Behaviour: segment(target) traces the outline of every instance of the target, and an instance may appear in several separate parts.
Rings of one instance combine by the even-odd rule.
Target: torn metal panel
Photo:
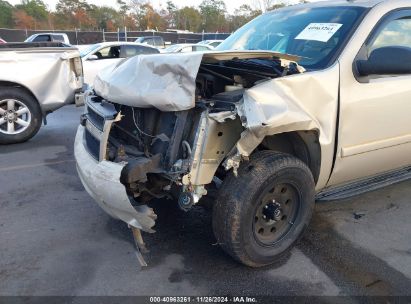
[[[258,58],[280,58],[283,66],[288,65],[290,61],[298,61],[299,57],[272,52],[262,51],[249,51],[233,52],[228,51],[226,52],[196,53],[164,54],[159,54],[139,56],[133,57],[123,61],[116,65],[112,65],[101,71],[97,76],[94,83],[94,90],[98,95],[111,102],[134,107],[140,107],[145,108],[154,107],[162,111],[182,111],[194,108],[195,104],[196,79],[200,66],[202,62],[217,62],[223,60]]]
[[[287,132],[309,130],[317,130],[319,134],[319,139],[322,149],[322,167],[320,179],[317,186],[325,185],[330,173],[332,162],[337,115],[338,101],[339,65],[335,63],[333,67],[323,71],[298,74],[267,81],[245,91],[243,103],[238,108],[239,115],[247,118],[244,124],[246,128],[236,146],[238,154],[248,157],[266,136]]]
[[[206,110],[202,115],[199,127],[198,127],[195,141],[196,145],[194,148],[191,163],[191,169],[188,175],[184,176],[183,180],[183,184],[188,185],[205,185],[211,183],[217,169],[230,150],[234,147],[240,136],[242,128],[239,118],[232,120],[230,115],[226,115],[227,120],[224,122],[219,122],[210,116],[210,114]],[[227,114],[231,112],[222,112]]]
[[[115,218],[120,219],[127,223],[131,226],[150,233],[154,232],[153,227],[155,224],[156,215],[152,209],[145,205],[133,207],[130,202],[128,195],[124,186],[120,181],[121,173],[127,163],[117,163],[106,161],[98,162],[92,158],[86,149],[83,143],[84,131],[84,127],[79,126],[75,141],[75,156],[77,164],[78,173],[84,186],[87,191],[100,206],[103,209],[109,214]]]
[[[120,63],[120,64],[108,67],[99,73],[94,82],[94,89],[98,95],[112,102],[135,107],[155,107],[163,111],[181,111],[193,108],[195,104],[195,90],[196,86],[195,81],[203,55],[199,53],[191,53],[189,54],[151,55],[139,56],[133,57]]]
[[[5,81],[19,85],[24,87],[31,91],[38,101],[44,113],[53,111],[64,105],[74,101],[74,96],[76,91],[82,88],[83,84],[83,80],[80,57],[78,50],[73,48],[27,48],[23,49],[0,49],[0,82]]]

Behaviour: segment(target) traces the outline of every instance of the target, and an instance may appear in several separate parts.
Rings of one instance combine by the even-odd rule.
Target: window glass
[[[411,47],[411,17],[406,17],[394,20],[393,20],[384,26],[377,36],[377,37],[371,45],[370,47],[370,51],[379,48],[389,46],[400,46]]]
[[[183,47],[181,51],[183,53],[192,52],[193,50],[192,51],[192,46],[188,46],[190,47]]]
[[[304,67],[310,69],[321,69],[327,66],[351,33],[353,27],[365,11],[366,9],[362,7],[352,7],[348,6],[336,7],[303,7],[297,6],[277,10],[264,14],[245,25],[235,32],[216,48],[219,50],[265,50],[301,56],[299,63]]]
[[[151,45],[154,45],[153,39],[151,38],[146,38],[143,43]]]
[[[111,47],[107,47],[102,49],[98,51],[93,55],[95,55],[99,58],[97,59],[111,59],[120,58],[120,46],[113,46]]]
[[[50,35],[40,35],[33,39],[33,42],[47,42],[51,41],[51,39]]]
[[[142,54],[157,54],[161,52],[157,49],[149,47],[139,47],[139,52]]]
[[[61,35],[53,35],[53,40],[56,41],[63,42],[65,41],[63,36]]]
[[[120,57],[127,58],[132,57],[138,55],[140,53],[139,50],[140,48],[136,46],[128,45],[126,45],[122,47],[122,56]]]
[[[195,51],[207,51],[210,49],[204,46],[195,46],[194,49],[195,47]]]
[[[176,44],[178,45],[173,45],[166,48],[165,51],[167,53],[171,53],[178,52],[178,51],[180,47],[180,45]]]
[[[162,38],[160,37],[155,37],[154,39],[156,47],[157,46],[162,46],[163,42]]]
[[[80,51],[80,55],[81,57],[85,57],[87,55],[100,47],[100,44],[94,44],[96,45],[92,45],[87,47]]]

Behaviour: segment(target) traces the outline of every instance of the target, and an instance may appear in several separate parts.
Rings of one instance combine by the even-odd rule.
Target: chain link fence
[[[181,43],[195,43],[204,40],[221,40],[226,38],[231,34],[227,33],[191,33],[169,32],[143,31],[131,31],[126,28],[120,28],[116,31],[85,31],[75,30],[71,31],[45,30],[32,30],[10,29],[0,28],[0,37],[8,42],[22,42],[32,35],[39,33],[48,33],[53,32],[64,33],[68,35],[70,42],[74,45],[91,44],[103,42],[118,41],[127,41],[131,42],[136,40],[137,37],[148,36],[162,36],[165,42],[170,44]]]

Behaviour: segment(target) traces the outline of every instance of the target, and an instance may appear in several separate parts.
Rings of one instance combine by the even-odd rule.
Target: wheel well
[[[317,131],[294,131],[296,132],[282,133],[266,137],[260,145],[259,144],[258,150],[271,150],[290,154],[302,160],[310,169],[313,175],[315,182],[317,182],[319,177],[321,166],[321,147],[319,141],[319,137]]]
[[[40,105],[37,98],[36,97],[28,88],[20,84],[12,82],[6,81],[4,81],[0,80],[0,87],[14,87],[23,89],[26,93],[30,94],[36,101],[39,105],[40,107]]]

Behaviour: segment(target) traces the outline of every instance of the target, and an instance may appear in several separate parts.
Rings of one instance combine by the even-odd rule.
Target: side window
[[[65,41],[63,36],[61,35],[52,35],[53,37],[53,41],[63,42]]]
[[[410,75],[411,65],[409,63],[411,59],[411,9],[400,9],[394,10],[385,15],[377,24],[357,54],[354,64],[354,74],[356,79],[361,83],[367,83],[372,79],[390,77],[397,75]]]
[[[50,35],[40,35],[33,39],[33,42],[47,42],[51,41],[51,39]]]
[[[130,45],[125,45],[121,47],[121,57],[124,58],[129,58],[137,55],[141,52],[139,52],[139,47],[134,46]]]
[[[209,48],[208,48],[204,46],[194,46],[194,50],[197,51],[209,51]]]
[[[154,43],[153,38],[148,38],[144,40],[144,43],[150,45],[154,45]]]
[[[154,40],[155,42],[155,46],[161,46],[163,45],[163,41],[161,37],[155,37]]]
[[[123,47],[122,45],[122,50],[121,57],[123,58],[127,58],[142,54],[150,54],[157,53],[159,52],[155,49],[150,47],[146,47],[130,45],[124,45]]]
[[[391,21],[384,25],[373,40],[369,46],[369,52],[382,47],[393,46],[398,46],[411,47],[411,16],[408,16],[397,19]]]
[[[149,47],[140,47],[142,46],[138,47],[139,48],[139,52],[142,54],[157,54],[161,52],[157,49]]]
[[[193,50],[192,46],[187,46],[189,47],[183,47],[181,51],[179,52],[183,53],[192,52]]]
[[[120,46],[113,46],[111,47],[107,47],[102,49],[98,51],[93,55],[95,55],[99,58],[97,59],[111,59],[120,58]]]

